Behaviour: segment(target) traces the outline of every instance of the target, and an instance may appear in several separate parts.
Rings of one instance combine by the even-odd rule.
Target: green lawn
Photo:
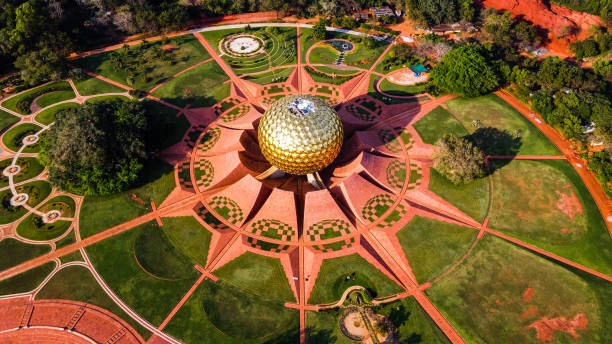
[[[175,187],[174,171],[172,166],[160,160],[147,163],[142,169],[143,173],[133,188],[122,193],[105,196],[86,196],[83,202],[79,219],[79,227],[83,238],[120,224],[151,211],[150,202],[154,201],[156,205],[160,204]]]
[[[596,205],[580,178],[567,161],[543,161],[515,160],[495,172],[493,176],[493,200],[489,226],[554,253],[609,275],[612,274],[612,241]],[[570,210],[565,213],[562,209]]]
[[[43,171],[44,167],[37,158],[29,157],[24,157],[18,159],[16,163],[20,168],[20,172],[12,177],[15,184],[35,177],[39,175]],[[12,162],[12,158],[0,161],[0,171],[3,171],[6,167],[10,166]],[[0,174],[0,187],[5,187],[9,185],[8,181],[8,177],[4,176],[4,174]]]
[[[306,54],[308,51],[308,49],[318,41],[311,37],[312,31],[312,29],[308,28],[300,28],[300,48],[301,60],[302,64],[306,64]]]
[[[227,29],[208,31],[198,33],[203,36],[206,40],[217,53],[221,53],[218,48],[220,41],[226,36],[235,33],[243,32],[244,31],[241,27],[237,29]]]
[[[25,115],[29,114],[30,110],[29,111],[30,105],[35,98],[39,96],[52,91],[63,90],[71,90],[70,84],[66,81],[59,81],[31,89],[7,100],[1,103],[3,104],[1,105],[11,110]]]
[[[415,123],[413,126],[425,144],[434,144],[439,139],[451,133],[459,136],[463,136],[467,135],[467,131],[447,110],[440,106],[438,106]]]
[[[51,247],[47,244],[39,245],[35,245],[24,243],[12,238],[6,238],[0,241],[0,251],[5,259],[0,260],[0,272],[34,258],[42,255],[51,251]]]
[[[520,140],[521,144],[518,150],[518,155],[560,155],[560,153],[554,145],[532,124],[519,113],[516,109],[494,94],[490,94],[484,96],[473,98],[456,98],[446,103],[450,111],[457,116],[465,128],[472,133],[477,129],[471,124],[475,120],[481,121],[480,127],[493,127],[503,131],[506,130],[509,134],[514,135],[517,131],[520,132]],[[508,155],[506,154],[496,154],[499,155]]]
[[[271,304],[262,299],[253,299],[247,295],[243,297],[240,291],[222,282],[212,283],[206,279],[192,295],[170,322],[164,331],[187,344],[249,343],[297,343],[299,333],[297,312],[277,304]]]
[[[253,294],[253,296],[278,301],[279,303],[290,302],[296,302],[295,297],[291,289],[287,278],[279,259],[258,255],[251,252],[247,252],[223,266],[213,273],[227,283],[237,288],[241,289],[243,293]]]
[[[430,99],[426,96],[422,96],[411,98],[393,98],[382,95],[375,91],[374,86],[375,83],[379,82],[380,77],[378,75],[372,74],[370,77],[368,92],[368,95],[388,105],[408,103],[421,101]]]
[[[396,234],[400,242],[414,274],[420,284],[430,281],[447,270],[466,253],[478,233],[473,229],[443,222],[427,218],[416,216]]]
[[[344,309],[334,309],[330,310],[317,312],[311,311],[306,311],[306,334],[308,343],[318,343],[341,344],[350,344],[355,343],[341,333],[338,322],[343,310]]]
[[[330,303],[339,300],[342,295],[347,288],[354,285],[359,285],[367,288],[374,297],[381,297],[401,292],[403,290],[399,285],[373,266],[363,258],[356,254],[343,257],[324,260],[320,270],[314,287],[307,302],[311,304]]]
[[[391,95],[402,96],[411,96],[420,94],[425,93],[425,89],[427,85],[423,83],[422,84],[410,85],[409,86],[396,84],[391,82],[386,79],[384,79],[378,86],[380,90]]]
[[[134,243],[134,255],[142,269],[160,279],[173,280],[188,279],[194,277],[194,270],[192,265],[190,259],[171,243],[164,231],[159,230],[156,223],[149,223],[149,226],[139,234]]]
[[[602,325],[606,320],[601,317],[602,309],[594,289],[583,279],[554,263],[495,237],[486,235],[463,264],[426,291],[431,300],[465,340],[470,343],[488,343],[497,342],[502,335],[504,343],[537,343],[536,330],[525,328],[541,319],[563,317],[571,321],[577,314],[585,314],[589,325],[584,329],[576,330],[580,337],[574,338],[560,331],[553,331],[555,342],[564,343],[601,343],[601,336],[606,334],[602,330]],[[531,287],[534,293],[531,300],[524,300],[523,295]]]
[[[483,178],[477,179],[467,184],[455,185],[433,168],[430,168],[430,176],[429,189],[441,197],[466,214],[481,223],[486,216],[489,208],[489,178]]]
[[[166,280],[155,277],[142,269],[136,259],[135,248],[144,232],[161,232],[156,223],[152,221],[110,238],[87,247],[86,251],[96,269],[117,295],[135,311],[153,324],[159,325],[165,318],[195,281],[198,275],[197,271],[192,268],[188,276],[183,276],[178,280]],[[159,271],[168,271],[175,267],[175,264],[168,264],[162,259],[155,259],[156,263],[161,265],[155,268]],[[144,253],[154,259],[153,255],[160,254],[162,249],[149,246]],[[165,243],[163,248],[173,248],[170,246]]]
[[[19,118],[9,113],[2,110],[0,110],[0,130],[1,130],[19,121]]]
[[[402,342],[409,343],[451,343],[436,324],[419,305],[413,297],[380,306],[374,309],[375,313],[386,316],[395,326],[398,330],[399,338]]]
[[[91,77],[78,81],[74,81],[75,86],[80,95],[85,96],[107,93],[117,93],[126,92],[126,90],[96,78]]]
[[[207,257],[212,234],[207,230],[192,216],[187,216],[183,217],[170,217],[162,219],[163,223],[162,229],[171,243],[176,247],[180,249],[183,254],[190,258],[192,265],[198,264],[203,267],[206,266]]]
[[[142,337],[146,339],[150,336],[150,332],[143,327],[128,315],[104,292],[88,269],[81,266],[71,266],[62,269],[45,285],[37,295],[35,299],[65,299],[89,303],[107,310],[116,315],[133,327]]]
[[[339,52],[331,46],[327,45],[319,45],[311,50],[309,57],[310,63],[317,64],[335,64],[339,56]]]
[[[191,70],[175,78],[162,86],[153,93],[153,95],[180,107],[191,104],[191,108],[205,107],[210,106],[229,96],[230,83],[224,84],[222,83],[229,79],[215,61],[210,61]]]
[[[40,217],[34,214],[31,214],[23,220],[22,220],[17,228],[17,233],[23,237],[32,240],[41,241],[50,240],[59,237],[67,230],[68,230],[72,223],[71,221],[57,221],[49,224],[45,224],[39,221]],[[40,211],[45,213],[52,210],[56,210],[60,211],[62,217],[71,217],[74,215],[75,207],[75,202],[70,196],[58,196],[50,200],[38,209]]]
[[[128,74],[125,68],[121,68],[115,69],[111,61],[112,54],[121,54],[124,48],[121,48],[111,52],[107,52],[90,56],[74,61],[77,66],[91,72],[97,73],[117,82],[142,90],[148,90],[169,77],[193,65],[210,57],[210,56],[193,35],[185,35],[173,38],[167,40],[166,45],[178,47],[170,53],[173,57],[175,62],[171,63],[165,62],[160,58],[154,57],[146,59],[146,63],[144,66],[132,65],[129,67],[142,68],[135,76],[134,80],[131,85],[128,81]],[[163,40],[158,40],[150,43],[152,48],[164,46]],[[128,49],[135,54],[139,46],[133,46]]]
[[[27,204],[34,208],[37,205],[49,195],[51,191],[51,185],[45,181],[35,181],[16,187],[16,191],[19,193],[27,193],[29,197]],[[14,207],[10,205],[10,201],[12,194],[10,189],[5,190],[0,192],[0,224],[4,224],[12,222],[18,219],[28,212],[25,208],[20,206]]]
[[[2,138],[4,145],[11,150],[17,152],[22,145],[22,141],[26,136],[35,134],[42,129],[40,126],[30,123],[24,123],[13,127],[3,134]],[[33,144],[35,145],[30,145],[23,150],[23,153],[37,153],[40,149],[40,143]]]
[[[33,290],[40,285],[41,282],[52,272],[56,265],[55,262],[49,262],[7,279],[0,281],[0,295],[4,295],[28,292]]]
[[[322,72],[331,74],[342,75],[352,75],[360,72],[360,70],[356,69],[337,69],[332,67],[324,66],[316,66],[316,69]]]
[[[295,68],[282,68],[262,73],[251,75],[246,75],[241,78],[261,85],[266,85],[266,84],[282,82],[286,81],[291,74]]]
[[[45,94],[36,99],[36,103],[39,107],[44,108],[59,102],[75,98],[76,96],[73,90],[65,90],[63,91],[54,91]]]
[[[81,105],[77,103],[64,103],[42,111],[37,114],[35,118],[37,122],[47,125],[55,121],[57,115],[60,111],[70,109],[79,108]]]

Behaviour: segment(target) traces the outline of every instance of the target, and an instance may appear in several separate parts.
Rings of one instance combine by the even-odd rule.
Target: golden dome
[[[338,156],[343,140],[343,129],[341,121],[335,111],[321,99],[311,95],[289,95],[277,101],[265,112],[260,121],[258,131],[259,146],[264,156],[272,165],[285,172],[291,174],[303,175],[316,172],[326,167]]]

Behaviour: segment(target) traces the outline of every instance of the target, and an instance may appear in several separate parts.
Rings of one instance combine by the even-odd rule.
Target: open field
[[[440,106],[439,106],[427,114],[413,125],[423,142],[429,144],[434,144],[438,140],[449,134],[454,134],[458,136],[463,136],[467,135],[467,131],[447,110]]]
[[[6,238],[0,241],[0,250],[5,258],[5,259],[0,260],[0,271],[4,270],[28,260],[49,252],[50,252],[51,248],[49,244],[35,245],[24,243],[12,238]]]
[[[28,180],[37,176],[43,171],[44,167],[36,158],[28,157],[19,158],[16,163],[20,168],[20,172],[13,176],[13,182],[18,183],[23,181]],[[0,171],[4,170],[7,167],[12,164],[12,159],[8,159],[0,161]],[[0,187],[4,187],[8,186],[8,177],[1,173],[0,178]]]
[[[430,168],[430,175],[429,190],[430,190],[446,200],[454,206],[476,220],[482,222],[486,216],[489,208],[489,178],[484,178],[478,179],[466,184],[455,185],[433,168]]]

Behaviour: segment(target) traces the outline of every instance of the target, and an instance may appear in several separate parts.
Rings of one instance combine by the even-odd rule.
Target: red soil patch
[[[540,179],[536,179],[535,181],[534,179],[534,183],[536,187],[540,185],[539,184],[541,183],[541,180]]]
[[[527,217],[523,212],[519,211],[517,215],[518,217],[522,219],[526,219]]]
[[[541,0],[485,0],[481,3],[486,7],[491,7],[501,10],[507,10],[514,16],[521,16],[528,21],[549,31],[548,37],[551,41],[547,48],[551,49],[564,55],[571,55],[568,47],[570,42],[583,39],[588,36],[588,29],[593,25],[602,26],[603,24],[600,18],[594,15],[581,12],[574,11],[564,7],[553,4],[547,5]],[[556,38],[565,26],[569,26],[575,33],[562,38]]]
[[[528,329],[535,329],[537,333],[537,338],[543,342],[548,342],[553,340],[555,330],[567,333],[573,337],[578,339],[579,335],[575,330],[584,330],[588,324],[588,320],[585,314],[581,313],[575,315],[572,320],[568,320],[564,317],[560,317],[549,319],[545,317],[525,327]]]
[[[530,303],[532,298],[535,294],[534,290],[530,287],[528,287],[525,291],[522,297],[523,297],[523,300]]]
[[[555,192],[561,197],[557,203],[557,208],[570,217],[573,222],[575,214],[583,215],[583,210],[579,200],[578,199],[571,189],[569,189],[570,195],[568,195],[558,190]]]
[[[166,44],[161,47],[162,50],[167,51],[172,51],[180,48],[174,45],[168,44]]]
[[[536,310],[537,312],[537,307],[533,306],[530,306],[528,310],[528,311],[521,315],[520,316],[521,319],[523,319],[531,315],[535,314]]]
[[[495,302],[497,305],[502,306],[505,304],[498,299],[496,299]]]
[[[572,231],[569,229],[563,228],[559,230],[562,232],[560,233],[565,234],[570,234]]]
[[[140,204],[144,204],[144,200],[143,202],[142,198],[138,197],[136,194],[132,193],[131,195],[131,199]]]

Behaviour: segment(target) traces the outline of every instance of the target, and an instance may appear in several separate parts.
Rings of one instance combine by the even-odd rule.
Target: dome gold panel
[[[343,138],[343,126],[336,112],[325,102],[320,98],[310,95],[290,95],[277,101],[264,113],[259,123],[258,134],[259,145],[264,156],[272,165],[289,174],[305,175],[319,171],[329,165],[337,156],[341,149]]]

